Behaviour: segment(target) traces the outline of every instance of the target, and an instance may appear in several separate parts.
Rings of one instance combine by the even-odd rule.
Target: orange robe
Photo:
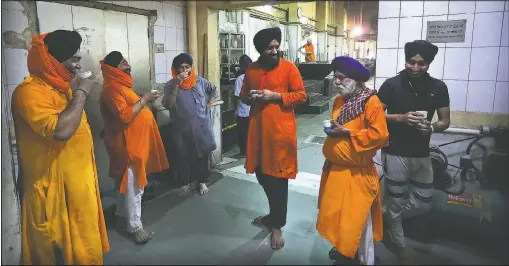
[[[388,133],[383,105],[377,96],[373,94],[366,103],[365,111],[358,117],[346,123],[344,127],[350,129],[350,138],[335,138],[327,137],[322,150],[326,160],[321,178],[318,203],[319,209],[318,218],[316,227],[318,232],[326,239],[331,242],[342,255],[353,258],[357,251],[362,233],[369,211],[371,211],[373,226],[373,237],[375,242],[382,241],[383,231],[379,177],[373,162],[373,158],[378,150],[388,145]],[[335,100],[331,119],[337,119],[343,104],[343,96],[338,96]],[[331,163],[330,167],[326,166]]]
[[[134,106],[140,99],[132,87],[132,79],[130,76],[118,69],[105,64],[101,61],[104,80],[103,87],[100,98],[101,113],[104,120],[104,142],[110,157],[110,177],[115,179],[117,188],[125,195],[127,187],[127,173],[128,165],[134,165],[136,171],[138,187],[143,189],[147,184],[147,174],[162,171],[169,168],[169,164],[161,138],[158,127],[151,110],[146,105],[135,117],[133,112]]]
[[[308,62],[314,62],[316,61],[315,56],[314,48],[313,44],[305,44],[304,46],[306,55],[305,56],[305,61]]]
[[[110,251],[100,195],[92,136],[85,112],[83,112],[79,126],[71,138],[66,141],[56,141],[54,137],[59,116],[67,107],[72,99],[72,92],[68,82],[73,76],[48,53],[43,41],[45,34],[34,36],[27,62],[30,75],[13,91],[11,106],[17,142],[19,171],[18,179],[22,182],[22,203],[21,224],[22,264],[27,265],[39,264],[46,265],[56,265],[55,249],[59,249],[61,258],[66,265],[103,265],[103,253]]]
[[[279,65],[274,69],[268,72],[257,62],[250,64],[244,78],[240,96],[248,94],[250,90],[269,90],[281,93],[282,103],[265,103],[257,102],[250,108],[250,113],[245,166],[247,173],[254,173],[256,167],[260,166],[263,173],[274,177],[295,179],[297,172],[297,150],[296,121],[293,108],[294,104],[304,103],[306,99],[306,92],[300,72],[292,62],[281,58]]]

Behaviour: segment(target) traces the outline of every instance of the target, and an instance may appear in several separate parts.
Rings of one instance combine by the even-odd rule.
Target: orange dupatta
[[[196,74],[194,70],[194,68],[192,68],[189,77],[185,80],[182,83],[180,87],[185,90],[187,90],[191,89],[195,86],[197,81]],[[177,79],[177,75],[176,71],[173,66],[172,66],[171,70],[173,79]]]
[[[29,73],[42,79],[46,83],[57,90],[61,93],[66,94],[70,88],[69,82],[73,79],[73,74],[69,71],[48,52],[48,49],[44,42],[44,38],[50,33],[46,33],[41,35],[37,35],[32,38],[32,46],[28,54],[27,63]]]

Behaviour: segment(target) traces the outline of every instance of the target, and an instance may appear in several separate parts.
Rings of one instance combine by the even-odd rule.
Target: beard
[[[268,70],[271,70],[275,68],[279,65],[280,58],[280,54],[279,53],[275,55],[269,54],[271,55],[265,55],[265,54],[260,56],[259,60],[262,67]]]
[[[357,85],[355,81],[351,81],[350,83],[343,85],[338,85],[334,84],[339,90],[340,95],[346,97],[353,94],[356,90],[357,88],[356,84]]]

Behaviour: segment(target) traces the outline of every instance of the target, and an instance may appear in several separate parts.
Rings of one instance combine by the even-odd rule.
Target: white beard
[[[339,90],[340,95],[345,96],[347,96],[353,93],[356,89],[356,83],[357,82],[353,81],[351,83],[344,85],[339,85],[339,86],[334,83],[334,84]]]

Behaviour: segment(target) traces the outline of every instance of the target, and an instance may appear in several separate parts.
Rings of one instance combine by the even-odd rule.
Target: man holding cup
[[[268,215],[255,218],[253,224],[265,227],[271,231],[271,246],[273,250],[280,250],[284,245],[284,240],[280,229],[286,224],[288,192],[288,179],[295,179],[297,172],[297,152],[296,121],[293,106],[306,101],[306,92],[300,72],[294,64],[280,57],[281,30],[277,27],[260,30],[254,37],[254,45],[260,56],[256,62],[250,64],[245,75],[240,95],[242,101],[251,106],[249,121],[245,167],[247,173],[255,173],[259,183],[263,188],[269,201],[270,211]]]
[[[334,246],[329,253],[331,259],[342,260],[346,263],[353,264],[352,258],[357,257],[363,265],[374,265],[374,242],[382,240],[383,232],[381,199],[378,174],[372,160],[377,151],[388,144],[388,131],[382,103],[376,95],[376,91],[370,89],[365,86],[365,82],[370,79],[370,71],[358,61],[350,57],[342,56],[336,58],[331,62],[335,76],[334,85],[339,87],[340,95],[334,101],[331,120],[324,122],[324,131],[328,135],[323,146],[323,153],[326,159],[321,178],[318,202],[319,210],[316,227],[318,232]]]
[[[130,73],[131,67],[127,61],[119,51],[113,51],[100,61],[104,81],[100,99],[101,114],[104,120],[104,142],[110,158],[110,177],[114,179],[116,186],[120,191],[118,199],[116,212],[118,229],[132,234],[134,241],[139,244],[147,243],[152,237],[154,233],[148,233],[144,230],[141,219],[141,201],[144,189],[147,184],[147,174],[161,171],[169,167],[168,161],[155,119],[151,110],[147,107],[148,103],[152,102],[160,96],[159,91],[146,92],[141,98],[134,90]]]
[[[444,131],[450,124],[450,114],[448,90],[445,83],[430,76],[427,72],[438,51],[438,47],[424,40],[417,40],[405,44],[405,69],[396,76],[385,81],[380,88],[378,94],[387,112],[386,116],[390,135],[390,145],[382,150],[382,162],[386,179],[384,201],[384,216],[387,227],[387,233],[384,241],[388,248],[395,251],[401,264],[409,263],[402,227],[402,218],[416,216],[427,212],[431,206],[433,187],[433,172],[429,150],[430,137],[432,133]],[[438,122],[430,123],[436,110],[438,117]],[[412,185],[407,184],[410,180]]]
[[[11,106],[17,144],[19,165],[18,186],[22,207],[21,223],[22,265],[54,265],[58,264],[73,265],[103,265],[103,253],[110,251],[99,190],[92,135],[84,109],[88,96],[97,85],[94,75],[87,78],[76,78],[76,88],[71,89],[71,82],[81,68],[80,62],[82,57],[79,50],[82,39],[77,31],[57,30],[52,32],[34,36],[27,58],[27,64],[30,75],[13,91]]]
[[[172,71],[172,79],[166,83],[162,102],[163,106],[170,111],[170,120],[171,136],[176,155],[174,164],[172,161],[177,181],[181,187],[177,193],[180,197],[185,197],[188,193],[191,182],[197,180],[200,195],[205,195],[209,190],[206,183],[210,175],[210,154],[216,149],[216,145],[212,132],[210,119],[211,115],[211,109],[217,97],[217,90],[216,86],[204,78],[196,75],[195,69],[193,67],[193,58],[188,53],[181,53],[173,59],[171,71]]]

